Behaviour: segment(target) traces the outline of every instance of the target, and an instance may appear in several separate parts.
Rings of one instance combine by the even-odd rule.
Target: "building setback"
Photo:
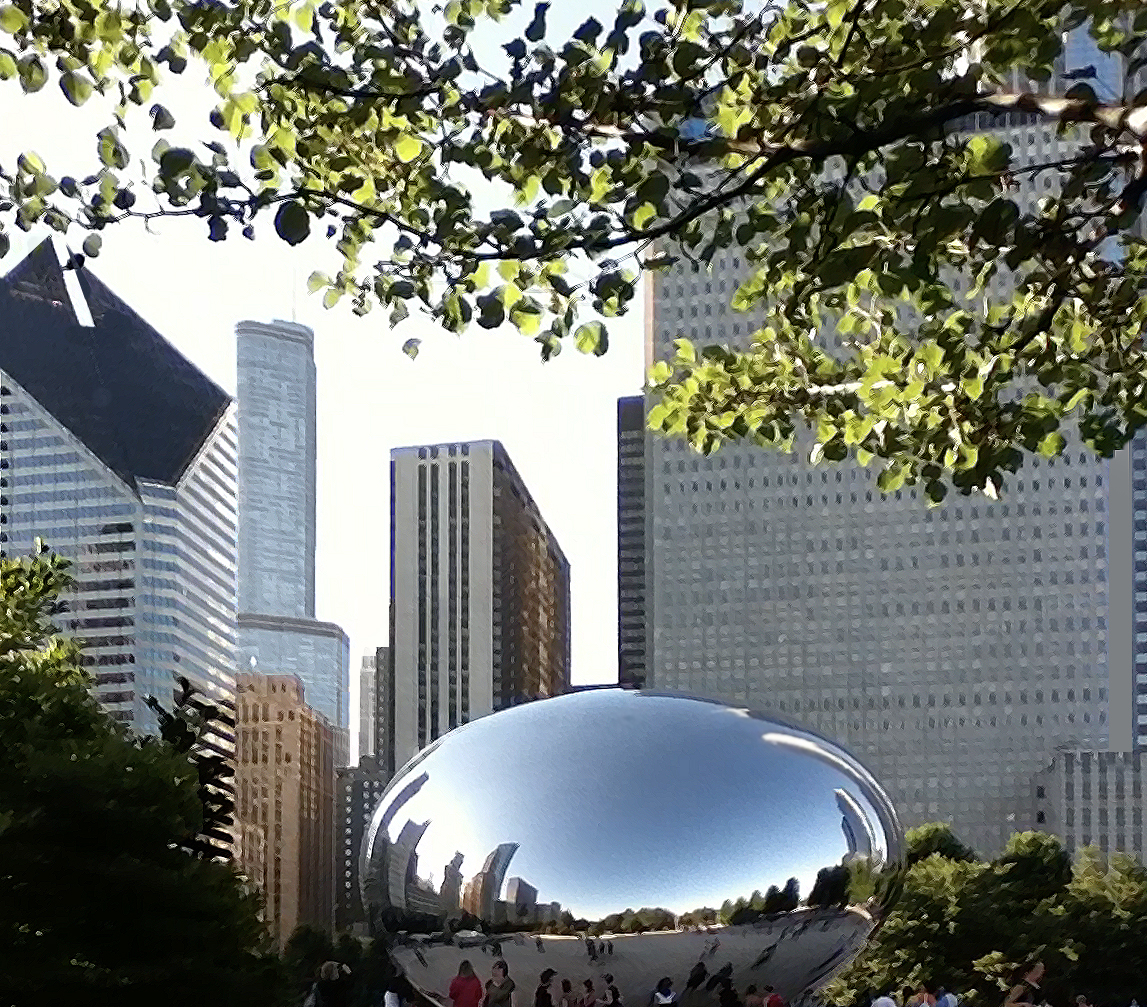
[[[641,688],[646,678],[646,571],[645,566],[646,520],[645,493],[646,471],[645,462],[646,428],[644,396],[620,398],[617,405],[617,518],[618,656],[619,684]]]
[[[233,699],[236,625],[236,432],[232,400],[85,267],[65,273],[51,241],[45,241],[0,281],[0,550],[9,555],[29,554],[37,537],[74,563],[75,587],[67,594],[57,625],[84,645],[82,661],[93,676],[96,697],[112,717],[145,734],[158,730],[148,697],[172,707],[179,677],[185,677],[207,698],[227,707]],[[208,746],[233,757],[235,737],[228,731],[207,738]]]
[[[266,674],[298,675],[306,687],[308,702],[328,719],[336,732],[337,764],[349,764],[349,640],[338,625],[315,620],[316,480],[316,372],[313,356],[313,332],[305,326],[283,321],[268,323],[244,321],[237,326],[239,541],[239,668]]]
[[[358,755],[360,759],[373,755],[375,751],[376,697],[376,682],[377,678],[376,665],[377,655],[373,651],[363,656],[359,676],[359,722]]]
[[[335,795],[334,733],[327,719],[306,704],[303,684],[297,676],[267,676],[244,673],[237,677],[238,761],[236,780],[239,831],[245,843],[255,847],[261,834],[263,849],[243,847],[242,870],[262,890],[265,900],[264,917],[280,949],[298,924],[308,924],[331,930],[335,916],[335,840],[334,833]]]
[[[454,727],[519,702],[560,694],[568,688],[570,677],[570,565],[501,444],[494,440],[396,449],[391,454],[391,671],[389,689],[379,686],[378,733],[392,751],[375,748],[381,759],[399,768],[425,746]]]

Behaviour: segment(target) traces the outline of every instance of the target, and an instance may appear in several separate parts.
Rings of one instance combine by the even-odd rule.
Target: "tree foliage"
[[[901,898],[865,952],[826,989],[826,1001],[846,1007],[861,1007],[884,991],[931,980],[957,992],[968,1005],[992,1005],[1001,1002],[1014,968],[1037,957],[1048,967],[1042,987],[1050,1003],[1069,1003],[1080,993],[1095,1003],[1126,1004],[1136,996],[1147,961],[1147,872],[1129,857],[1113,856],[1108,864],[1095,850],[1084,851],[1074,864],[1055,838],[1031,832],[1014,836],[1002,856],[988,863],[966,856],[966,848],[942,825],[915,830],[917,839],[947,835],[933,853],[921,858],[924,843],[909,841],[914,853]]]
[[[360,315],[381,306],[397,324],[414,305],[452,331],[510,324],[537,340],[546,358],[567,342],[596,355],[608,349],[606,321],[632,307],[640,274],[686,262],[703,269],[727,249],[747,265],[732,306],[752,314],[753,346],[697,348],[686,340],[650,376],[660,398],[650,422],[708,452],[730,437],[788,449],[802,429],[816,431],[815,460],[877,462],[883,491],[921,480],[933,501],[951,486],[994,494],[1028,451],[1059,454],[1072,427],[1099,453],[1110,456],[1147,417],[1142,388],[1147,246],[1137,231],[1147,179],[1147,94],[1129,92],[1113,100],[1084,81],[1070,87],[1052,76],[1065,29],[1088,23],[1101,50],[1121,55],[1132,79],[1147,63],[1147,13],[1140,0],[800,0],[784,4],[715,0],[619,0],[611,19],[589,18],[567,39],[548,31],[548,2],[525,8],[519,0],[449,0],[440,8],[409,0],[380,5],[359,0],[117,0],[5,0],[0,6],[0,78],[27,92],[58,88],[65,103],[105,102],[109,117],[96,138],[97,170],[69,175],[29,151],[4,169],[0,213],[18,227],[88,228],[84,254],[98,254],[101,230],[118,220],[178,214],[201,217],[213,241],[269,223],[292,246],[324,232],[339,252],[339,269],[309,281],[330,308],[345,299]],[[1024,163],[999,133],[968,131],[971,116],[994,122],[1009,114],[1060,126],[1066,142]],[[209,124],[176,124],[163,99],[173,77],[195,66],[219,96]],[[502,53],[477,41],[491,22],[508,24]]]
[[[83,1007],[114,1003],[131,1007],[162,1003],[177,1007],[213,1002],[278,1004],[280,975],[258,915],[259,903],[229,866],[188,855],[185,840],[200,833],[203,823],[196,768],[186,755],[159,741],[136,739],[104,714],[90,694],[75,643],[53,636],[51,618],[69,578],[65,561],[43,553],[28,560],[0,559],[0,815],[0,998],[5,1003],[63,1003]]]

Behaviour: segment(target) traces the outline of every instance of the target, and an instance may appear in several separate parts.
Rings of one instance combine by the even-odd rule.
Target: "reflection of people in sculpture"
[[[516,1007],[516,1000],[514,996],[515,986],[514,980],[509,977],[508,966],[504,960],[498,959],[493,965],[491,971],[492,978],[485,983],[485,995],[482,1007]]]
[[[590,937],[587,936],[586,941],[586,945],[589,957],[591,961],[597,961],[597,949],[595,941]]]
[[[707,968],[702,961],[698,961],[693,967],[687,979],[686,990],[687,993],[692,992],[700,987],[707,977]]]
[[[706,986],[706,990],[710,992],[718,988],[726,989],[731,987],[731,979],[733,972],[733,968],[732,963],[728,963],[711,976]]]
[[[559,1007],[576,1007],[576,999],[573,993],[571,980],[567,979],[561,980],[561,995],[559,999]]]
[[[583,982],[585,992],[580,1001],[580,1007],[596,1007],[599,1002],[596,993],[594,985],[592,980],[588,979]]]
[[[545,948],[544,943],[540,935],[535,938],[536,949],[541,953],[545,953]]]
[[[605,1004],[609,1007],[622,1007],[622,1000],[619,989],[614,984],[614,977],[610,974],[606,973],[603,977],[607,985]]]
[[[556,974],[555,970],[551,969],[546,969],[540,974],[539,981],[539,985],[535,992],[534,1003],[534,1007],[554,1007],[550,986]]]
[[[451,982],[448,995],[453,1007],[479,1007],[483,997],[483,989],[481,981],[476,975],[470,961],[464,959],[459,966],[458,973]]]
[[[756,985],[749,985],[746,989],[744,1000],[744,1007],[765,1007],[765,1002],[764,997],[759,994]]]
[[[668,1007],[677,1003],[677,995],[672,988],[673,983],[671,978],[665,977],[659,981],[650,998],[650,1007]]]

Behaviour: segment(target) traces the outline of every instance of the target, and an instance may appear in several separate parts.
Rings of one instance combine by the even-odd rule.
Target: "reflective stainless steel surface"
[[[680,696],[608,688],[526,704],[468,724],[441,739],[405,767],[385,792],[366,836],[360,875],[373,928],[393,935],[395,959],[416,987],[443,1000],[463,958],[486,980],[495,956],[506,960],[517,986],[516,1007],[531,1007],[541,971],[553,968],[552,997],[560,1007],[563,979],[571,980],[574,997],[584,998],[587,978],[603,1001],[608,973],[624,999],[645,1007],[660,979],[668,977],[681,1000],[713,1000],[727,984],[743,997],[749,985],[774,986],[788,1001],[825,982],[856,954],[898,892],[904,840],[894,810],[874,778],[842,748],[802,729],[742,709]],[[740,906],[731,926],[716,926],[717,911]],[[689,991],[689,975],[700,960],[706,975]]]

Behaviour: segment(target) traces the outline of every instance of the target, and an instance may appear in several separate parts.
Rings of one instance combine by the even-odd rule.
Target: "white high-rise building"
[[[885,499],[875,485],[875,471],[853,464],[812,466],[805,451],[790,456],[736,443],[703,458],[680,441],[654,435],[648,439],[647,654],[650,686],[699,694],[778,712],[835,738],[855,752],[886,785],[908,825],[939,819],[952,821],[962,837],[985,854],[997,853],[1013,830],[1032,827],[1030,787],[1058,749],[1129,749],[1147,729],[1147,702],[1138,714],[1137,696],[1147,690],[1147,594],[1147,458],[1139,443],[1110,464],[1076,442],[1058,459],[1030,458],[997,502],[954,495],[933,511],[910,489]],[[671,356],[673,339],[744,345],[761,321],[728,307],[747,265],[731,250],[714,258],[711,273],[681,265],[652,279],[647,344],[650,361]],[[1051,160],[1065,155],[1074,143],[1032,117],[1011,117],[1002,131],[1021,157]],[[1046,174],[1024,179],[1018,199],[1033,201],[1053,184]],[[1074,40],[1063,69],[1070,73],[1082,47]]]
[[[336,765],[349,764],[349,639],[337,624],[315,620],[316,388],[312,330],[283,320],[268,324],[248,321],[237,325],[239,477],[239,670],[272,675],[297,675],[303,682],[307,704],[328,719],[336,733]]]
[[[362,660],[359,683],[359,733],[358,752],[360,758],[374,756],[376,743],[378,663],[381,656],[385,661],[387,654],[387,648],[379,648],[364,655]]]
[[[564,693],[570,684],[570,577],[568,561],[501,444],[493,440],[395,449],[391,454],[391,677],[377,715],[385,722],[376,735],[387,750],[374,752],[380,763],[396,770],[433,740],[455,727],[515,703]]]
[[[179,677],[184,677],[209,700],[231,705],[234,694],[236,615],[236,439],[234,409],[230,398],[85,268],[65,274],[53,244],[46,240],[0,282],[0,548],[8,555],[29,554],[37,537],[74,563],[75,583],[56,622],[62,631],[83,643],[83,662],[94,677],[96,696],[112,717],[145,734],[158,730],[148,697],[171,709]],[[234,755],[234,737],[228,733],[206,739],[220,753]]]

